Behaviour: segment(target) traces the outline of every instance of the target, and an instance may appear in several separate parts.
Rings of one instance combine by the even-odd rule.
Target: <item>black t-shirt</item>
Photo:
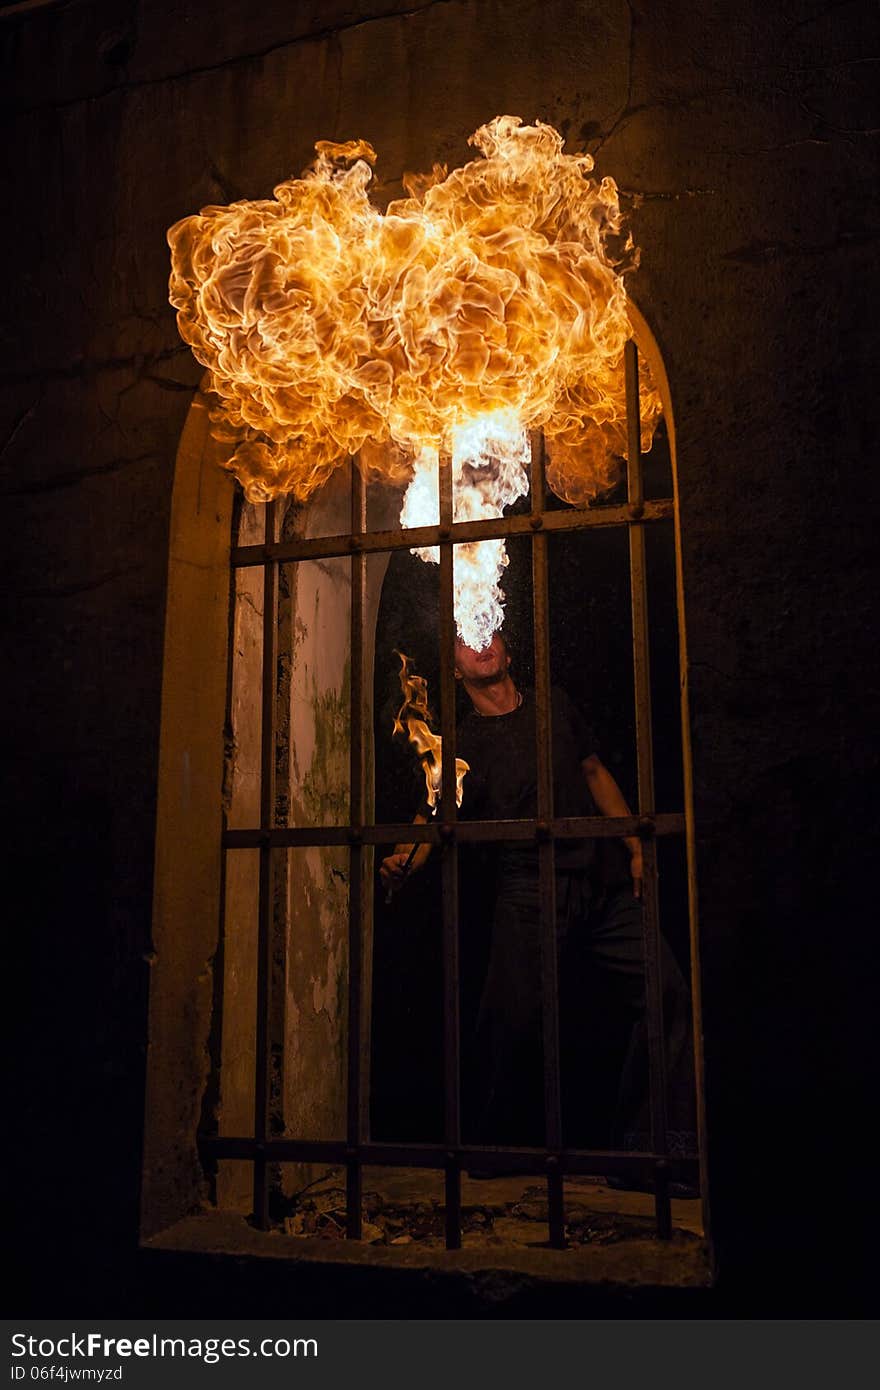
[[[460,818],[474,820],[531,819],[537,817],[537,766],[534,693],[526,690],[520,707],[499,716],[481,716],[471,709],[457,729],[457,756],[467,761],[470,769],[464,780]],[[598,815],[580,764],[597,750],[596,739],[587,723],[562,688],[551,688],[551,729],[554,797],[553,808],[555,817]],[[593,864],[595,840],[558,840],[556,846],[555,864],[560,871],[584,871]],[[509,842],[501,851],[503,864],[508,871],[535,872],[538,848],[532,843]]]

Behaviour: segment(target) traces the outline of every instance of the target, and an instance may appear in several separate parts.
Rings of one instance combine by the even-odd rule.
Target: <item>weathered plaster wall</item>
[[[346,1084],[348,917],[350,887],[349,856],[347,848],[313,847],[288,853],[288,932],[284,1085],[286,1128],[292,1135],[339,1139],[345,1135]],[[342,824],[349,819],[349,784],[351,679],[350,642],[351,566],[347,560],[310,562],[296,567],[290,578],[294,612],[290,706],[290,824]],[[350,492],[347,476],[338,476],[310,509],[306,534],[321,535],[347,530]]]
[[[290,851],[287,859],[286,968],[281,1106],[285,1133],[298,1137],[342,1139],[346,1134],[348,1010],[348,916],[351,886],[348,848],[315,847]],[[291,676],[289,694],[289,825],[302,826],[346,823],[350,815],[349,779],[351,704],[351,566],[347,560],[303,562],[288,571],[291,613]],[[296,534],[318,536],[344,533],[350,525],[350,473],[343,469],[293,521]],[[368,556],[366,565],[364,685],[364,727],[372,730],[374,634],[387,556]],[[372,490],[367,518],[369,527],[390,526],[400,507],[400,495],[383,488]],[[369,1037],[370,962],[372,954],[371,897],[368,893],[364,930],[365,1013],[362,1031],[364,1043]],[[373,814],[372,752],[367,746],[365,768],[366,814]],[[371,877],[374,852],[366,848],[364,870]],[[304,1170],[296,1180],[309,1181],[312,1173]]]
[[[346,1135],[347,1093],[349,852],[345,846],[279,850],[273,856],[272,976],[269,990],[271,1051],[270,1108],[272,1132],[297,1137],[339,1139]],[[350,625],[351,593],[350,561],[342,559],[285,566],[280,570],[276,686],[275,824],[293,827],[340,824],[349,820],[351,689]],[[202,1053],[210,1046],[221,1063],[211,1081],[217,1094],[210,1096],[221,1136],[247,1135],[253,1130],[256,1051],[259,853],[251,849],[226,855],[222,939],[215,966],[222,988],[215,998],[213,1019],[202,1014]],[[261,824],[263,571],[247,568],[236,571],[224,798],[229,828],[252,828]],[[341,470],[306,506],[279,506],[278,536],[284,539],[339,534],[350,526],[351,472]],[[364,714],[366,728],[372,729],[374,632],[387,556],[368,556],[365,603]],[[252,1165],[227,1160],[218,1165],[214,1197],[221,1206],[249,1212],[252,1198]],[[400,492],[373,487],[367,512],[370,527],[391,525],[400,508]],[[261,543],[265,527],[264,508],[243,504],[237,530],[238,545]],[[364,926],[364,1041],[369,1037],[371,926],[368,911]],[[304,1185],[314,1176],[309,1165],[286,1165],[281,1178],[287,1187]],[[372,755],[366,747],[366,814],[373,814]],[[161,991],[153,990],[152,1018],[163,1014]],[[183,1075],[199,1060],[199,1048],[191,1059],[179,1058]],[[364,854],[366,876],[372,875],[373,850]],[[180,1193],[181,1211],[199,1193]]]
[[[785,1270],[804,1290],[829,1263],[832,1235],[808,1235],[800,1213],[810,1186],[804,1145],[829,1163],[865,1108],[869,959],[864,906],[849,889],[864,882],[875,715],[865,665],[875,552],[872,501],[874,310],[866,288],[876,256],[873,6],[812,0],[701,6],[678,1],[430,0],[426,3],[188,4],[71,2],[0,20],[8,133],[4,151],[16,194],[6,263],[11,314],[2,342],[0,421],[14,671],[7,677],[6,760],[20,832],[12,846],[27,901],[23,968],[36,982],[19,1112],[29,1143],[23,1177],[39,1197],[65,1186],[66,1237],[78,1253],[54,1265],[85,1311],[92,1289],[124,1291],[136,1226],[164,608],[173,470],[177,443],[200,370],[180,344],[166,299],[166,226],[205,203],[262,195],[308,160],[314,139],[366,135],[380,152],[378,197],[398,193],[402,170],[467,158],[466,135],[498,111],[552,120],[620,183],[644,257],[632,289],[664,353],[677,414],[704,943],[707,1080],[716,1220],[728,1279],[749,1285],[755,1240],[783,1240],[793,1255]],[[77,1135],[63,1169],[47,1140]],[[32,836],[51,814],[51,856]]]

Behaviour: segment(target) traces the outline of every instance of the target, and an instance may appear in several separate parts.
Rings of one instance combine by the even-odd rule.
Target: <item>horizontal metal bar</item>
[[[446,843],[452,841],[475,843],[505,841],[526,843],[545,840],[602,839],[636,835],[646,837],[684,834],[686,817],[681,813],[663,813],[653,816],[559,818],[547,823],[530,820],[459,821],[454,825],[437,824],[434,820],[424,824],[406,823],[388,823],[379,825],[278,828],[267,830],[252,828],[227,830],[222,837],[226,849],[254,849],[266,844],[275,849],[362,843],[376,845],[400,843]]]
[[[674,517],[673,499],[658,499],[633,507],[628,504],[582,510],[565,510],[548,512],[541,516],[522,514],[485,520],[459,522],[447,527],[438,525],[379,531],[356,536],[338,535],[329,537],[301,538],[265,545],[238,546],[232,550],[231,564],[238,568],[263,564],[269,559],[282,562],[350,556],[353,552],[368,553],[428,547],[450,541],[454,544],[528,534],[536,532],[565,533],[589,528],[668,520]]]
[[[669,1157],[649,1152],[561,1149],[550,1152],[544,1149],[408,1144],[363,1143],[352,1147],[344,1141],[271,1138],[262,1146],[251,1138],[227,1136],[199,1136],[199,1146],[204,1156],[216,1160],[250,1160],[262,1154],[268,1162],[311,1162],[344,1165],[354,1163],[378,1167],[403,1167],[444,1170],[452,1163],[466,1170],[471,1167],[485,1171],[535,1173],[626,1174],[643,1177],[651,1183],[658,1162],[668,1163],[671,1178],[697,1178],[698,1155]]]

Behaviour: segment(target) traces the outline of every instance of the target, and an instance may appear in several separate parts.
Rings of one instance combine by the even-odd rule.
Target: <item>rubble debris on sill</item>
[[[537,1245],[546,1243],[548,1214],[546,1190],[543,1186],[528,1187],[517,1200],[462,1205],[462,1244],[466,1247],[476,1245]],[[445,1244],[445,1208],[437,1199],[404,1203],[390,1201],[374,1190],[363,1195],[362,1241],[369,1244],[396,1247],[416,1243],[425,1248],[442,1248]],[[572,1202],[566,1209],[565,1237],[569,1246],[604,1246],[630,1240],[651,1240],[657,1238],[654,1217],[592,1210],[581,1202]],[[346,1227],[345,1188],[336,1185],[320,1191],[308,1190],[289,1200],[290,1212],[281,1218],[281,1230],[290,1237],[344,1240]],[[675,1241],[695,1242],[699,1238],[688,1230],[675,1230]]]

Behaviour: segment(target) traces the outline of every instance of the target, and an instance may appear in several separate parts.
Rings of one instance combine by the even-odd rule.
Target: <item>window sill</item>
[[[243,1294],[253,1296],[265,1316],[270,1312],[267,1301],[314,1316],[587,1316],[593,1294],[613,1303],[623,1297],[629,1305],[710,1289],[712,1278],[708,1245],[691,1231],[676,1228],[669,1242],[643,1237],[555,1250],[538,1240],[529,1244],[474,1242],[455,1252],[422,1244],[380,1245],[314,1236],[287,1236],[281,1230],[259,1231],[238,1214],[211,1209],[184,1219],[141,1244],[142,1256],[158,1290],[194,1290],[219,1313],[216,1298],[240,1308]]]

